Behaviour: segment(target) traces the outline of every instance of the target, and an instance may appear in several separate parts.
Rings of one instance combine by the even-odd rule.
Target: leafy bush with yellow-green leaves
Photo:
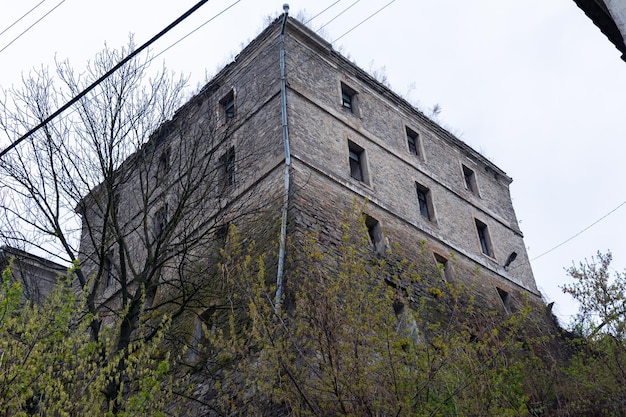
[[[623,416],[626,380],[624,306],[625,276],[609,274],[610,254],[569,269],[574,282],[564,289],[581,303],[581,315],[576,323],[577,333],[560,333],[546,321],[543,309],[523,302],[510,312],[478,306],[469,287],[430,279],[424,268],[402,259],[393,247],[384,257],[372,254],[363,219],[347,215],[340,242],[332,250],[320,243],[318,234],[312,232],[299,241],[299,251],[292,251],[283,298],[276,304],[274,276],[270,274],[258,247],[241,239],[233,226],[219,267],[224,291],[217,327],[203,323],[205,337],[198,348],[209,366],[181,368],[184,352],[171,352],[165,336],[172,323],[167,316],[160,321],[158,336],[147,342],[133,342],[123,355],[106,356],[118,324],[104,329],[99,342],[91,339],[88,327],[92,320],[71,288],[71,272],[39,306],[23,298],[19,282],[13,281],[9,270],[4,271],[0,291],[0,416],[50,415],[55,416],[195,415],[204,409],[207,415],[376,416]],[[107,402],[106,388],[119,385],[115,410]],[[196,390],[194,384],[206,384],[210,379],[212,390]],[[185,369],[198,373],[188,379],[180,378]],[[411,289],[424,288],[419,294]]]
[[[41,415],[46,416],[87,416],[112,415],[107,406],[104,391],[111,381],[123,381],[117,395],[122,405],[115,415],[121,416],[150,415],[164,415],[171,405],[173,384],[169,376],[169,353],[157,351],[162,337],[169,325],[169,320],[165,317],[161,324],[158,337],[149,343],[134,343],[124,355],[106,356],[106,345],[111,340],[106,334],[114,332],[115,328],[105,329],[105,334],[97,343],[90,337],[88,326],[92,318],[85,314],[85,310],[73,291],[71,270],[66,279],[61,280],[40,305],[23,298],[20,283],[12,279],[11,271],[8,267],[3,273],[0,291],[0,415],[7,416]],[[123,371],[119,372],[120,361],[124,361]]]

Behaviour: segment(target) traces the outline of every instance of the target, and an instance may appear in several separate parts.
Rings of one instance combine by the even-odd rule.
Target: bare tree
[[[263,210],[255,201],[255,180],[268,167],[262,162],[280,155],[280,139],[255,143],[244,121],[259,114],[259,106],[273,96],[271,90],[280,74],[265,73],[269,82],[242,83],[236,88],[238,74],[232,74],[228,67],[181,108],[185,78],[177,77],[163,69],[148,77],[149,58],[132,60],[81,100],[71,111],[49,123],[0,161],[2,195],[0,227],[4,238],[22,246],[30,245],[76,265],[75,274],[92,320],[89,325],[92,338],[99,341],[103,325],[115,328],[115,337],[103,348],[100,356],[103,364],[112,356],[124,355],[134,342],[151,340],[158,332],[159,318],[164,314],[173,319],[201,313],[209,299],[218,297],[220,288],[209,279],[228,223]],[[0,127],[9,138],[15,138],[42,120],[120,60],[133,46],[132,42],[120,52],[106,48],[80,73],[73,70],[67,61],[56,63],[56,79],[45,69],[33,72],[21,88],[5,91],[1,107]],[[118,378],[112,378],[105,391],[108,406],[113,413],[120,410],[126,362],[118,361]]]

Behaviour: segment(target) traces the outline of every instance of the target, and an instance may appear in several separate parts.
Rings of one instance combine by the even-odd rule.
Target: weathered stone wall
[[[157,275],[162,287],[175,286],[189,263],[198,262],[211,266],[216,261],[214,241],[222,239],[223,229],[232,223],[252,236],[267,237],[273,245],[284,192],[282,171],[278,169],[284,159],[280,105],[280,76],[278,38],[265,33],[253,41],[251,45],[176,113],[172,120],[163,124],[137,152],[124,162],[114,177],[94,188],[78,209],[82,211],[81,266],[87,277],[93,276],[110,255],[113,283],[105,285],[106,276],[101,277],[97,303],[115,309],[119,307],[120,290],[125,284],[132,292],[136,287],[133,273],[145,279],[145,273]],[[156,225],[160,210],[165,213],[165,223],[174,225],[164,244],[157,247]],[[127,253],[125,276],[121,270],[119,239],[123,240]],[[234,98],[234,116],[228,118],[225,112],[225,98],[230,95]],[[232,150],[233,162],[227,174],[225,158]],[[146,298],[163,296],[160,291]],[[116,208],[107,207],[114,199]],[[259,216],[266,220],[258,223]]]
[[[295,210],[312,211],[308,215],[317,222],[336,222],[339,208],[345,209],[355,198],[360,201],[368,200],[374,217],[382,224],[386,239],[399,244],[407,252],[418,253],[424,240],[435,265],[434,252],[445,259],[455,258],[455,275],[495,303],[500,302],[496,287],[511,293],[518,291],[530,293],[534,298],[539,296],[509,193],[510,178],[500,169],[424,116],[386,88],[330,49],[329,45],[318,39],[311,39],[300,31],[307,31],[296,24],[289,28],[286,42],[289,128],[294,166],[293,177],[298,189],[295,199],[304,204]],[[349,141],[363,149],[363,165],[367,178],[362,182],[351,177],[349,161]],[[416,190],[416,182],[429,189],[431,220],[421,215]],[[491,257],[482,252],[475,220],[486,224],[493,251]],[[351,111],[342,106],[342,83],[354,91],[356,103]],[[406,127],[419,134],[418,155],[411,154],[407,144]],[[472,170],[477,188],[474,193],[466,188],[462,165]],[[518,253],[515,261],[505,270],[504,265],[512,251]],[[304,218],[308,214],[293,214]]]

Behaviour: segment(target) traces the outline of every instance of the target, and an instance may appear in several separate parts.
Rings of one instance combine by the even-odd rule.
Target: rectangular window
[[[120,212],[119,208],[120,204],[120,197],[118,192],[115,192],[112,197],[112,209],[113,219],[115,219],[115,221],[119,221],[117,219],[119,218]]]
[[[345,84],[341,82],[341,91],[342,107],[348,110],[353,113],[357,114],[357,95],[356,91]]]
[[[464,178],[465,186],[468,191],[474,194],[477,194],[477,188],[475,174],[473,170],[464,165],[462,165],[463,174]]]
[[[226,153],[220,157],[221,175],[221,183],[223,187],[228,187],[234,185],[236,180],[235,173],[235,151],[234,147],[230,147]]]
[[[110,287],[113,283],[114,276],[113,275],[113,269],[112,254],[110,253],[106,253],[104,261],[103,272],[105,280],[105,288],[106,288]]]
[[[439,271],[442,279],[445,281],[450,281],[451,276],[452,274],[451,267],[448,260],[442,256],[436,253],[434,255],[437,265]]]
[[[510,298],[510,294],[506,291],[498,287],[496,287],[498,293],[506,311],[510,313],[510,306],[511,302]]]
[[[378,220],[364,213],[365,219],[365,223],[370,241],[376,253],[380,254],[384,254],[385,250],[384,238],[381,226]]]
[[[350,171],[351,177],[359,181],[367,183],[368,182],[367,175],[366,163],[365,158],[365,153],[364,149],[349,140],[349,157]]]
[[[428,220],[432,220],[433,212],[430,190],[426,187],[416,182],[416,188],[419,207],[420,215]]]
[[[419,135],[408,127],[405,128],[406,132],[406,135],[408,148],[410,153],[414,155],[419,156]]]
[[[169,170],[170,166],[170,149],[169,147],[163,151],[160,156],[158,161],[157,174],[157,179],[162,180],[165,176]]]
[[[490,238],[487,225],[476,219],[475,218],[475,222],[480,244],[482,252],[486,255],[493,256],[493,252]]]
[[[225,121],[229,121],[229,120],[234,118],[236,113],[235,103],[235,99],[234,90],[232,90],[220,100],[220,104],[222,108],[225,120]]]
[[[163,206],[156,211],[154,218],[154,233],[157,238],[163,238],[166,230],[167,224],[167,207]]]
[[[225,224],[218,226],[215,233],[215,237],[216,243],[220,248],[224,248],[226,245],[228,237],[230,224],[229,222],[225,223]]]

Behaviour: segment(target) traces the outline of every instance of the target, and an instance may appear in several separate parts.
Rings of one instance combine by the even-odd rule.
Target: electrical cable
[[[331,44],[335,43],[337,41],[342,38],[361,25],[373,17],[387,7],[396,1],[397,0],[391,0],[391,1],[363,20],[346,32],[331,42]]]
[[[342,1],[343,0],[336,0],[335,2],[330,5],[320,12],[315,15],[305,22],[303,23],[306,25],[319,16],[334,6],[338,3]]]
[[[203,23],[179,39],[157,54],[152,57],[148,62],[152,62],[156,58],[164,53],[182,41],[209,23],[227,11],[242,0],[236,0],[236,1]]]
[[[0,31],[0,36],[2,35],[9,30],[37,8],[47,0],[41,0],[37,5],[32,8],[22,16],[1,32]]]
[[[536,260],[564,245],[574,239],[600,222],[626,204],[626,200],[612,210],[594,222],[577,233],[569,238],[550,249],[531,259],[531,262]]]
[[[316,33],[320,31],[329,24],[340,16],[351,8],[355,5],[361,1],[359,0],[357,0],[354,2],[349,6],[334,17],[319,28],[317,29]]]
[[[48,117],[8,146],[0,152],[0,158],[13,149],[19,144],[70,107],[101,83],[125,64],[169,31],[187,18],[202,6],[210,0],[201,0],[195,5],[177,19],[140,47],[134,51],[85,89]]]
[[[67,0],[61,0],[57,5],[45,14],[26,29],[16,37],[4,47],[0,49],[0,53],[4,51],[6,49],[12,44],[16,41],[33,27],[46,17]]]

